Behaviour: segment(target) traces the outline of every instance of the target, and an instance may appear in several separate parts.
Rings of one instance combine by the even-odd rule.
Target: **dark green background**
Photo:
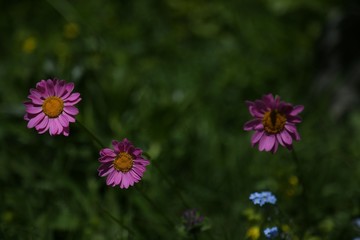
[[[77,124],[70,125],[70,137],[40,135],[33,129],[27,129],[23,116],[25,112],[23,104],[31,88],[40,80],[55,77],[76,83],[75,90],[81,93],[82,100],[77,106],[81,112],[77,118],[110,147],[111,140],[127,138],[150,154],[155,162],[179,188],[190,205],[209,218],[211,229],[199,235],[199,239],[245,239],[247,228],[261,223],[248,219],[244,213],[248,207],[260,212],[248,199],[250,193],[269,189],[278,197],[278,205],[288,218],[272,213],[272,219],[265,224],[290,224],[293,236],[304,236],[308,240],[331,239],[350,239],[360,234],[355,231],[352,220],[360,214],[359,166],[360,113],[355,100],[341,106],[342,94],[338,90],[347,86],[353,90],[348,72],[359,58],[358,43],[343,49],[329,46],[331,27],[342,18],[358,12],[354,1],[326,0],[209,0],[159,0],[81,1],[49,0],[45,1],[0,1],[0,38],[0,239],[183,239],[175,227],[168,227],[160,214],[133,188],[126,190],[106,186],[105,179],[97,176],[99,149]],[[303,140],[295,143],[309,203],[306,207],[301,196],[301,186],[290,186],[288,179],[297,174],[294,162],[289,151],[281,148],[275,155],[250,147],[251,133],[243,131],[243,124],[251,118],[244,101],[257,99],[268,93],[280,95],[284,101],[304,105],[303,122],[297,126]],[[152,199],[167,217],[177,224],[181,224],[181,214],[185,209],[175,191],[163,178],[153,164],[148,167],[142,182],[136,185]],[[99,205],[137,233],[131,235],[103,212]],[[349,56],[345,54],[336,67],[330,64],[333,51],[356,53]],[[357,24],[350,22],[350,40],[358,33]],[[79,31],[70,37],[66,29],[70,24],[75,24]],[[35,42],[34,49],[24,49],[24,43]]]

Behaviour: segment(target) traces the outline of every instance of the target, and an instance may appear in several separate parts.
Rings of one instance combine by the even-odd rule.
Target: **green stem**
[[[101,148],[105,148],[105,144],[104,146],[101,141],[87,128],[79,121],[77,119],[77,122],[76,122],[79,126],[85,130],[85,131],[97,145]]]
[[[158,205],[153,202],[139,187],[135,186],[135,188],[149,204],[162,216],[170,227],[174,227],[176,225],[159,209]]]
[[[303,207],[305,215],[305,219],[302,220],[303,223],[305,223],[305,225],[308,225],[310,219],[307,219],[309,215],[308,212],[309,211],[308,206],[308,200],[307,190],[305,185],[303,172],[301,166],[294,148],[291,151],[292,157],[294,161],[295,162],[297,175],[298,175],[299,183],[302,187],[301,198],[302,196]],[[301,240],[302,238],[304,236],[301,236]]]
[[[299,182],[301,186],[302,184],[302,192],[305,197],[306,195],[306,189],[304,184],[304,180],[303,171],[301,169],[299,161],[297,155],[294,148],[293,150],[292,148],[291,154],[296,166],[296,171],[299,178]]]
[[[155,162],[152,162],[152,163],[156,168],[160,174],[163,179],[165,179],[165,180],[171,188],[175,189],[175,192],[178,196],[182,203],[186,209],[190,209],[190,207],[188,203],[186,202],[181,193],[178,186],[169,179],[167,175],[163,172],[159,165]]]
[[[114,221],[121,227],[127,230],[130,234],[135,235],[135,232],[127,226],[121,221],[115,217],[109,212],[103,208],[102,208],[100,204],[99,203],[99,208],[108,216]]]
[[[175,192],[179,198],[186,209],[190,209],[190,205],[186,202],[178,186],[170,180],[170,179],[162,170],[159,165],[155,162],[151,162],[152,166],[153,164],[161,176],[167,183],[172,189],[175,189]],[[150,161],[151,158],[149,154],[145,152],[143,152],[143,155],[147,157]]]

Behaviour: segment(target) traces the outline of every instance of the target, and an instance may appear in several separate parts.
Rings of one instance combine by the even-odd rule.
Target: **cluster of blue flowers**
[[[264,231],[265,236],[269,239],[270,239],[274,238],[278,236],[279,232],[277,227],[274,227],[270,228],[266,228]]]
[[[266,191],[262,192],[259,193],[257,192],[251,194],[249,198],[251,200],[252,200],[255,205],[259,205],[262,206],[267,203],[271,204],[275,204],[277,200],[275,196],[270,192],[269,191]]]
[[[276,204],[277,199],[276,198],[271,192],[267,191],[262,191],[264,192],[255,192],[251,194],[250,195],[249,199],[256,205],[258,205],[262,206],[266,204]],[[277,227],[270,227],[272,228],[268,228],[264,229],[264,235],[269,239],[271,239],[276,237],[279,235],[279,231]]]

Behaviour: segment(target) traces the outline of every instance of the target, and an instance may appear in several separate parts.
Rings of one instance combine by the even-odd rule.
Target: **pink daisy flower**
[[[65,136],[69,135],[69,122],[75,122],[75,115],[77,115],[79,111],[74,105],[78,103],[81,99],[79,93],[72,93],[74,87],[74,83],[67,83],[63,80],[51,79],[46,80],[42,80],[36,84],[36,89],[30,89],[30,94],[28,95],[29,101],[24,102],[26,108],[26,112],[24,119],[28,121],[27,128],[35,128],[39,134],[42,134],[49,130],[50,135],[58,135],[62,134]]]
[[[118,185],[122,188],[126,189],[131,186],[140,181],[146,169],[146,166],[150,164],[150,162],[142,157],[142,150],[139,148],[135,148],[130,141],[125,138],[124,140],[120,142],[113,140],[112,143],[114,150],[109,148],[105,148],[100,151],[100,156],[99,161],[101,164],[98,170],[99,176],[103,177],[107,176],[106,184],[110,186],[114,186]]]
[[[252,146],[258,144],[258,149],[261,151],[270,151],[274,154],[277,150],[279,144],[291,150],[292,146],[293,140],[300,141],[300,136],[295,125],[301,122],[301,118],[297,115],[302,112],[305,107],[301,105],[293,106],[292,104],[281,101],[279,95],[274,98],[272,94],[268,94],[263,96],[261,100],[255,100],[254,102],[248,101],[246,102],[248,106],[250,114],[255,118],[245,123],[244,130],[249,131],[254,130],[255,132],[251,139]]]

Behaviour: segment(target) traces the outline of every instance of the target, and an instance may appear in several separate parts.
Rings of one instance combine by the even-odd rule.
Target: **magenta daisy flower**
[[[305,107],[301,105],[293,106],[292,104],[281,101],[279,95],[274,98],[272,94],[268,94],[263,96],[261,100],[255,100],[254,102],[248,101],[246,102],[248,106],[250,114],[255,118],[245,123],[244,130],[249,131],[254,130],[255,132],[252,137],[251,142],[253,146],[257,144],[260,151],[270,151],[274,154],[277,150],[279,144],[291,150],[292,146],[293,140],[300,141],[300,136],[295,125],[301,122],[301,118],[297,115],[302,112]]]
[[[109,148],[105,148],[100,151],[100,156],[99,161],[101,164],[98,170],[99,176],[103,177],[107,175],[107,185],[112,186],[118,185],[122,188],[126,189],[130,186],[133,186],[135,183],[140,181],[146,169],[146,166],[150,164],[150,162],[142,157],[142,150],[139,148],[135,148],[130,141],[125,138],[124,140],[120,142],[113,140],[112,143],[114,150]]]
[[[65,136],[69,135],[69,122],[75,122],[75,117],[79,111],[74,105],[78,103],[81,99],[79,93],[72,93],[74,87],[74,83],[67,83],[63,80],[51,79],[46,80],[42,80],[36,84],[36,89],[30,89],[30,95],[27,96],[30,100],[25,102],[26,112],[24,119],[28,121],[27,128],[35,128],[39,134],[42,134],[49,130],[50,135],[58,135],[62,134]]]

